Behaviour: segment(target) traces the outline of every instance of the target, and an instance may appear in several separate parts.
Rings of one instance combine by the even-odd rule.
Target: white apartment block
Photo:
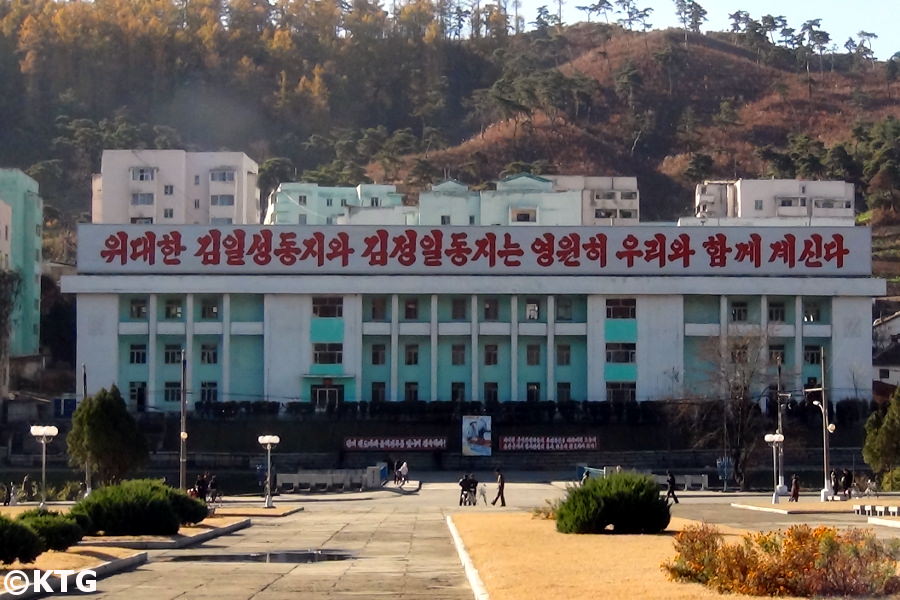
[[[556,192],[577,191],[581,193],[582,214],[581,225],[638,225],[640,218],[640,201],[637,180],[633,177],[555,175],[544,175],[543,177],[552,181]]]
[[[695,197],[695,217],[703,219],[789,219],[797,224],[842,225],[853,224],[854,215],[854,184],[838,181],[817,181],[778,179],[739,179],[732,181],[707,181],[696,186]]]
[[[321,186],[317,183],[297,182],[284,182],[272,193],[263,224],[298,224],[321,225],[338,224],[350,207],[375,209],[401,206],[403,195],[396,192],[396,186],[381,184],[361,184],[355,187],[341,187]],[[377,210],[375,214],[383,215],[388,214]],[[366,211],[356,211],[361,215]],[[360,219],[369,218],[360,216]]]
[[[105,150],[102,156],[101,173],[93,175],[92,222],[97,223],[172,224],[259,224],[258,164],[242,152],[189,152],[182,150]]]
[[[462,226],[479,224],[481,215],[481,198],[478,192],[469,190],[468,186],[455,180],[448,180],[432,186],[430,190],[422,191],[419,195],[419,224],[428,226],[447,225]]]

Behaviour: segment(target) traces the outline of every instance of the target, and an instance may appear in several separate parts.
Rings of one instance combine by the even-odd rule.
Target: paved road
[[[473,511],[528,510],[565,493],[562,485],[553,485],[537,476],[530,476],[531,481],[507,484],[507,508],[485,506],[458,508],[458,488],[456,483],[431,474],[418,494],[402,495],[389,490],[327,496],[279,497],[280,502],[300,502],[306,510],[283,518],[255,518],[253,526],[188,550],[150,551],[150,561],[136,570],[99,581],[97,598],[139,600],[197,599],[238,600],[270,600],[296,598],[307,600],[343,600],[366,598],[460,600],[472,597],[445,523],[445,515],[462,510]],[[730,508],[729,503],[747,496],[685,493],[672,515],[755,529],[779,528],[795,522],[825,522],[837,525],[864,524],[864,518],[847,515],[788,516]],[[261,552],[308,549],[344,550],[354,554],[351,560],[302,564],[194,562],[167,562],[167,556]],[[879,535],[896,537],[900,530],[877,528]],[[509,474],[510,481],[523,481],[530,477]],[[230,505],[248,501],[231,499]],[[755,500],[767,497],[760,493]]]

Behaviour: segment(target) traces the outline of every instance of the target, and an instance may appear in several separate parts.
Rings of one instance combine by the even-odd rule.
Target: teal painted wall
[[[391,322],[391,295],[381,295],[379,296],[365,295],[362,300],[363,312],[363,321],[368,322],[377,322],[372,317],[372,312],[373,298],[377,297],[383,299],[385,304],[385,314],[383,319],[376,320],[378,322]]]
[[[803,300],[804,318],[807,311],[807,305],[818,305],[820,318],[813,323],[820,324],[829,324],[832,322],[831,315],[831,298],[825,297],[805,297]]]
[[[201,400],[201,383],[211,381],[218,382],[218,400],[223,402],[222,375],[222,335],[194,335],[193,340],[192,359],[192,397],[196,400]],[[215,344],[217,351],[217,364],[202,364],[201,359],[202,346],[205,344]]]
[[[344,338],[344,322],[343,318],[331,317],[312,317],[310,321],[310,341],[314,343],[324,343],[331,342],[336,343],[343,342]]]
[[[555,367],[555,376],[556,382],[569,382],[571,386],[571,398],[575,401],[582,401],[587,400],[587,367],[586,338],[582,336],[556,336],[556,345],[565,344],[570,345],[570,366],[562,366],[557,363]],[[556,361],[555,349],[551,360]]]
[[[821,338],[803,337],[803,351],[807,345],[811,346],[824,347],[826,366],[826,388],[831,385],[831,378],[829,375],[829,369],[835,368],[830,359],[831,345],[829,338]],[[810,378],[815,378],[818,382],[821,378],[821,366],[818,364],[807,364],[804,359],[801,374],[802,376],[801,383],[805,385],[806,381]],[[853,395],[853,391],[834,391],[839,394],[843,392],[849,397]]]
[[[230,297],[231,321],[236,322],[262,322],[264,318],[264,303],[262,295],[254,294],[232,294]]]
[[[479,336],[479,387],[479,398],[483,398],[483,383],[488,382],[496,382],[498,386],[498,400],[502,402],[510,401],[510,375],[511,361],[510,338],[503,336]],[[493,366],[485,366],[484,361],[484,347],[489,344],[494,344],[498,346],[498,364]],[[524,400],[524,391],[522,397]],[[524,380],[520,377],[520,381]]]
[[[418,382],[418,400],[425,401],[430,400],[430,338],[425,336],[399,336],[398,371],[398,399],[402,400],[405,396],[405,382]],[[418,361],[416,365],[407,365],[405,360],[406,354],[406,347],[409,343],[418,345]]]
[[[264,351],[263,336],[249,335],[232,335],[230,351],[231,355],[230,376],[230,397],[224,400],[249,401],[264,399],[264,386],[263,382],[265,358]]]
[[[222,319],[222,313],[223,301],[221,295],[195,295],[194,300],[193,317],[195,321],[210,322],[220,322]],[[218,309],[215,317],[209,318],[203,318],[203,313],[202,308],[205,301],[207,300],[215,302]]]
[[[179,360],[172,364],[167,364],[164,362],[165,352],[165,348],[167,344],[179,345],[184,348],[185,340],[184,336],[170,335],[161,335],[157,336],[156,353],[156,383],[155,388],[157,396],[154,399],[158,406],[171,410],[178,408],[178,402],[166,402],[164,393],[165,387],[165,382],[181,382],[181,364]],[[192,402],[192,398],[188,397],[188,403]]]
[[[184,322],[186,314],[186,296],[182,294],[162,294],[157,297],[157,321],[180,322]],[[166,306],[169,301],[177,301],[181,302],[181,316],[178,318],[166,318]]]
[[[472,355],[470,340],[469,336],[441,336],[439,340],[438,353],[438,400],[448,401],[452,398],[451,389],[453,382],[464,382],[467,400],[472,397],[471,375]],[[452,365],[452,349],[453,345],[462,345],[465,349],[465,361],[463,365]]]
[[[689,396],[705,396],[715,392],[714,387],[715,376],[714,371],[714,366],[710,358],[714,353],[713,349],[718,342],[718,337],[686,337],[684,339],[684,393]]]
[[[547,357],[546,338],[535,336],[519,336],[518,341],[518,400],[527,400],[526,389],[527,383],[535,382],[540,384],[540,400],[547,400]],[[527,365],[527,349],[528,345],[537,345],[540,349],[540,359],[538,365]]]
[[[467,295],[461,295],[457,296],[449,295],[440,295],[438,298],[438,320],[441,322],[470,322],[471,318],[471,296]],[[465,319],[452,319],[452,306],[454,298],[465,301]]]
[[[477,319],[479,322],[484,321],[484,310],[485,300],[492,299],[498,300],[498,308],[499,318],[491,321],[502,322],[510,322],[511,313],[510,306],[510,296],[497,295],[495,296],[478,295],[478,312]]]
[[[785,315],[784,323],[789,324],[795,323],[795,296],[769,296],[767,300],[770,307],[774,303],[784,303]]]
[[[636,319],[613,319],[607,318],[605,321],[605,339],[609,342],[637,342],[637,332]]]
[[[399,322],[430,322],[430,313],[431,309],[430,300],[430,295],[401,295],[399,298]],[[417,300],[417,314],[415,318],[406,318],[406,302],[409,300]]]
[[[309,369],[310,373],[315,375],[339,377],[344,375],[344,369],[343,364],[311,364]]]
[[[719,296],[703,295],[686,295],[683,297],[684,307],[684,322],[696,324],[718,324],[720,315],[720,303]]]
[[[587,318],[587,301],[585,296],[565,296],[557,296],[557,304],[560,298],[569,298],[572,302],[572,321],[567,321],[563,320],[560,322],[586,322]]]
[[[743,322],[752,323],[761,323],[761,298],[758,296],[728,296],[728,318],[731,322],[731,313],[732,307],[735,302],[745,302],[747,305],[747,319]]]
[[[606,363],[604,369],[605,377],[606,381],[617,382],[633,382],[637,381],[637,363]]]
[[[362,397],[364,401],[371,401],[371,390],[373,382],[383,382],[385,385],[385,400],[390,399],[390,377],[391,365],[390,336],[364,336],[362,348]],[[385,348],[385,361],[383,365],[372,365],[372,346],[375,344],[382,344]]]
[[[149,384],[149,348],[147,354],[147,363],[143,364],[129,364],[131,344],[143,344],[149,347],[148,336],[140,335],[132,336],[119,336],[118,364],[118,384],[123,397],[128,402],[129,381],[142,381]],[[113,382],[105,382],[103,387],[108,387]]]
[[[537,295],[533,296],[518,296],[518,300],[517,317],[519,322],[546,323],[547,321],[547,296]],[[529,320],[526,318],[528,299],[537,300],[538,310],[538,318],[534,320]]]
[[[131,318],[131,301],[135,299],[143,299],[147,304],[149,316],[149,296],[138,294],[124,294],[119,296],[119,322],[147,322],[149,318]]]

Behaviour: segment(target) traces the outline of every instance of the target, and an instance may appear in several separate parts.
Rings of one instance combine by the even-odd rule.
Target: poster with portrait
[[[462,416],[462,454],[465,456],[491,456],[491,416],[478,415],[474,416]]]

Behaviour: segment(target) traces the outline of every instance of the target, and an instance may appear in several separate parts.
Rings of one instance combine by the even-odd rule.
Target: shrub
[[[842,531],[827,527],[811,528],[805,525],[795,525],[784,531],[748,534],[737,544],[726,544],[715,528],[704,526],[686,528],[675,539],[676,556],[673,561],[662,565],[672,579],[704,583],[720,592],[755,595],[826,596],[830,595],[851,596],[882,594],[896,589],[897,583],[895,568],[898,551],[897,541],[881,542],[869,531],[854,529]]]
[[[67,514],[69,517],[73,518],[82,530],[85,535],[94,535],[97,531],[92,520],[82,506],[74,505]]]
[[[611,525],[614,533],[657,533],[665,529],[671,519],[668,505],[659,495],[658,487],[653,479],[647,476],[630,473],[617,473],[601,478],[590,478],[583,485],[569,488],[567,495],[557,508],[557,530],[563,533],[602,533]]]
[[[62,551],[75,544],[83,538],[84,532],[77,522],[75,518],[55,512],[43,511],[38,509],[24,512],[18,516],[17,520],[34,530],[41,538],[46,549]]]
[[[43,542],[38,534],[24,523],[13,521],[0,515],[0,563],[10,563],[18,560],[24,563],[32,562],[44,549]]]

